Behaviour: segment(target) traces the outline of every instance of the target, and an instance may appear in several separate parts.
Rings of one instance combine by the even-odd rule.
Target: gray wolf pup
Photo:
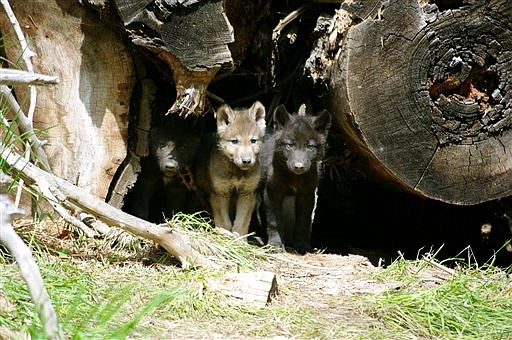
[[[262,161],[265,172],[264,178],[265,184],[263,191],[263,207],[269,245],[281,247],[289,246],[302,254],[312,250],[311,245],[311,232],[312,222],[316,200],[316,195],[320,174],[320,165],[324,155],[327,136],[331,121],[330,115],[325,109],[315,116],[306,115],[304,103],[299,110],[298,114],[293,115],[289,114],[283,105],[279,105],[274,112],[275,131],[266,136],[262,151]]]
[[[216,112],[217,130],[213,137],[210,137],[209,147],[203,148],[194,173],[197,186],[204,195],[205,200],[209,202],[215,225],[243,236],[247,235],[251,218],[257,202],[257,190],[260,185],[262,172],[259,159],[259,155],[265,131],[265,107],[258,100],[249,108],[240,108],[234,109],[225,104],[218,108]]]

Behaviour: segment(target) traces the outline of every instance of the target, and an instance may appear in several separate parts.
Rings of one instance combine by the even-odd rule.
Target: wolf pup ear
[[[233,114],[234,114],[232,109],[229,105],[225,104],[223,104],[217,109],[216,113],[217,125],[220,126],[224,126],[229,124],[233,119]]]
[[[299,107],[297,115],[298,114],[300,116],[306,116],[306,104],[304,103]]]
[[[259,101],[255,101],[251,107],[249,109],[249,113],[252,118],[256,121],[259,128],[261,130],[264,132],[265,128],[266,121],[265,120],[265,115],[266,113],[264,105],[260,102]]]
[[[250,108],[249,111],[252,117],[257,121],[258,121],[265,118],[265,108],[261,102],[257,101],[256,100]]]
[[[280,128],[284,127],[290,118],[290,115],[283,104],[279,104],[281,105],[277,106],[274,112],[274,123],[276,126],[276,128]]]
[[[331,123],[331,117],[330,113],[326,110],[325,109],[318,113],[318,114],[314,119],[313,125],[315,130],[323,134],[325,134],[330,127]]]

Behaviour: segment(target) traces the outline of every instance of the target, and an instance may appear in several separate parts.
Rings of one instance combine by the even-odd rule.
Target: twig
[[[55,76],[51,76],[43,74],[25,71],[12,69],[0,68],[0,84],[5,85],[38,85],[59,84],[59,79]]]
[[[445,272],[455,277],[456,271],[443,265],[434,261],[434,260],[424,255],[422,257],[423,261],[424,260],[432,266]]]
[[[15,32],[21,47],[21,55],[26,67],[27,71],[33,73],[34,69],[32,63],[31,58],[37,55],[28,47],[26,39],[19,23],[12,9],[8,0],[0,0],[1,3]],[[26,119],[32,123],[34,115],[36,109],[37,93],[36,87],[33,85],[29,85],[30,94],[29,107]],[[19,204],[23,183],[21,180],[16,197],[16,204]],[[28,160],[30,157],[30,152],[31,148],[29,143],[26,143],[27,154],[26,156]],[[32,129],[29,133],[33,134]]]
[[[2,193],[0,196],[0,242],[4,243],[7,248],[16,260],[22,276],[27,285],[39,317],[44,326],[45,333],[49,339],[61,339],[56,314],[46,289],[38,267],[33,258],[29,248],[27,246],[15,231],[12,226],[12,218],[14,214],[23,212],[16,208],[6,195]]]
[[[37,137],[33,130],[33,124],[31,120],[29,120],[12,94],[11,90],[8,86],[4,85],[0,85],[0,95],[4,97],[11,108],[15,114],[16,120],[20,129],[27,137],[34,152],[35,156],[35,161],[40,162],[42,168],[47,171],[51,171],[49,163],[45,153],[42,147],[43,143]],[[4,116],[1,112],[0,115]]]
[[[15,32],[21,47],[22,54],[22,58],[25,64],[28,71],[33,73],[34,71],[31,58],[37,55],[29,48],[23,32],[19,23],[12,9],[8,0],[0,0]],[[36,89],[34,86],[30,86],[30,102],[28,114],[28,118],[32,121],[35,110],[37,95]]]
[[[35,181],[31,178],[28,178],[29,179],[38,186],[38,192],[40,192],[45,200],[52,206],[57,213],[62,216],[65,221],[79,228],[89,237],[94,237],[98,235],[97,233],[75,217],[70,214],[66,208],[59,203],[58,199],[54,195],[51,190],[50,184],[43,178]],[[10,166],[17,168],[23,164],[30,164],[27,160],[10,149],[0,145],[0,159],[4,159]]]

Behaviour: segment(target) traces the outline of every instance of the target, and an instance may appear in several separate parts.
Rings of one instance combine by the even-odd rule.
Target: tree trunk
[[[129,104],[133,85],[135,80],[131,57],[126,47],[115,33],[76,1],[34,0],[29,2],[19,1],[12,1],[13,10],[24,31],[31,49],[38,55],[33,60],[35,71],[57,77],[60,84],[38,88],[37,107],[34,118],[35,128],[46,131],[42,138],[46,140],[45,150],[54,174],[73,183],[100,198],[105,198],[116,170],[126,155]],[[5,15],[0,15],[0,30],[7,41],[16,40],[15,35],[5,35],[13,30]],[[20,53],[19,44],[8,45],[4,39],[8,60],[18,60]],[[26,102],[26,88],[16,88],[16,95],[20,103]]]
[[[338,36],[341,45],[339,57],[333,61],[329,83],[330,88],[329,105],[339,125],[349,139],[369,160],[370,166],[399,186],[417,194],[453,204],[470,205],[509,196],[512,192],[512,44],[512,3],[508,1],[471,1],[469,5],[464,1],[445,1],[423,2],[415,0],[389,1],[356,1],[344,4],[337,13]]]

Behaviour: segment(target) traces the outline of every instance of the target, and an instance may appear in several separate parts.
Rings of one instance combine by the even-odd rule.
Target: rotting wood
[[[206,267],[215,268],[219,266],[192,248],[191,242],[186,235],[181,234],[175,229],[154,224],[130,215],[115,208],[93,195],[63,179],[43,171],[25,160],[10,148],[0,145],[0,157],[11,167],[11,171],[17,171],[20,176],[35,189],[43,190],[51,194],[43,197],[53,206],[63,208],[56,211],[60,214],[67,213],[63,206],[74,206],[83,211],[95,216],[109,225],[117,227],[123,230],[158,243],[179,261],[183,267]]]
[[[234,304],[244,304],[259,307],[264,307],[270,302],[272,298],[278,294],[278,287],[275,273],[267,271],[256,271],[258,272],[238,273],[230,273],[219,279],[215,280],[211,279],[207,280],[207,284],[211,289],[219,291],[229,297],[231,302]]]

